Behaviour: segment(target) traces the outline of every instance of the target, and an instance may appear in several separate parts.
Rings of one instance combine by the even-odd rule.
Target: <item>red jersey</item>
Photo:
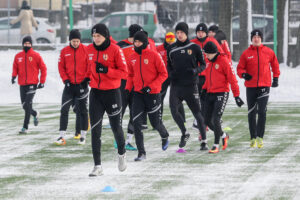
[[[127,83],[125,89],[131,91],[133,87],[135,91],[141,93],[141,89],[147,86],[151,88],[150,94],[156,94],[160,93],[162,84],[167,78],[168,76],[167,70],[161,57],[157,52],[150,49],[143,49],[141,55],[135,52],[130,56],[130,61],[128,65],[129,70]]]
[[[59,72],[63,82],[67,80],[68,80],[73,84],[80,84],[85,78],[89,78],[88,67],[88,58],[86,50],[86,46],[82,45],[81,43],[77,49],[73,48],[70,46],[68,46],[62,49],[61,52],[59,59],[58,66]]]
[[[125,58],[123,53],[119,46],[112,43],[104,50],[100,51],[96,50],[92,43],[87,48],[88,57],[89,61],[89,69],[91,74],[90,77],[91,81],[90,82],[90,87],[95,88],[101,90],[108,90],[115,89],[119,88],[121,83],[121,79],[127,79],[127,66]],[[96,63],[94,62],[98,62],[108,68],[108,73],[96,73]]]
[[[237,67],[237,74],[241,79],[243,73],[247,73],[252,76],[252,80],[245,80],[245,87],[270,87],[272,83],[271,76],[271,69],[273,73],[273,77],[279,77],[280,73],[278,60],[273,50],[263,45],[256,47],[250,44],[250,47],[243,52],[240,59],[239,63]]]
[[[20,52],[16,55],[14,59],[12,76],[15,77],[19,76],[18,77],[18,84],[21,85],[25,85],[38,84],[39,82],[44,84],[46,80],[47,70],[46,66],[42,58],[39,53],[33,50],[31,47],[27,53],[24,50]],[[40,77],[40,81],[39,78],[39,73],[41,73]]]

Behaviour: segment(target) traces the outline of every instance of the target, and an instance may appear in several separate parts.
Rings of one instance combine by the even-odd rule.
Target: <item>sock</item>
[[[81,138],[86,138],[87,131],[81,130]]]
[[[66,134],[66,131],[59,131],[60,135],[60,137],[64,138]]]
[[[133,134],[129,133],[127,133],[127,138],[125,143],[127,146],[127,144],[132,142]]]
[[[207,143],[207,139],[205,140],[201,140],[201,143]]]
[[[212,146],[216,146],[214,147],[219,148],[219,144],[215,144]]]
[[[222,137],[223,138],[225,138],[226,137],[226,133],[224,131]]]

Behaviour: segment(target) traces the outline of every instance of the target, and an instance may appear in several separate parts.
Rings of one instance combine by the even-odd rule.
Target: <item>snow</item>
[[[61,80],[59,75],[57,63],[60,52],[59,50],[54,50],[52,51],[38,51],[41,55],[44,60],[47,67],[47,78],[45,88],[38,90],[34,99],[34,102],[43,103],[61,103],[61,96],[64,86]],[[271,88],[270,102],[300,102],[300,88],[299,90],[300,82],[300,67],[294,68],[289,67],[284,64],[280,64],[281,74],[279,78],[279,88]],[[0,104],[20,103],[19,90],[19,86],[16,84],[12,85],[11,80],[12,66],[15,54],[20,51],[16,50],[10,50],[6,51],[0,51],[0,72],[1,70],[0,79],[0,94],[1,92]],[[244,80],[237,78],[239,83],[241,93],[241,97],[246,103],[246,90],[244,86]],[[234,101],[231,94],[229,102]],[[234,62],[233,65],[235,69],[238,63]],[[164,103],[169,103],[166,99]]]

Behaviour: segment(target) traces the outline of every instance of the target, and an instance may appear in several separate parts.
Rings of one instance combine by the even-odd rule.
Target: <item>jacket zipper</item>
[[[142,88],[144,88],[144,82],[142,74],[142,66],[141,61],[142,55],[140,55],[140,73],[143,85]]]
[[[257,87],[259,87],[259,51],[257,46],[257,50],[258,62],[258,76],[257,83]]]
[[[75,85],[76,83],[76,50],[74,47],[74,67],[75,81]]]
[[[100,77],[100,73],[98,73],[99,82],[98,83],[98,87],[100,90],[100,81],[101,81]],[[99,53],[99,49],[97,52],[97,61],[98,63]]]
[[[213,68],[213,62],[211,66],[210,77],[210,85],[209,89],[211,88],[212,83],[211,76]],[[209,94],[209,90],[208,90],[207,91]]]
[[[27,84],[27,61],[26,56],[27,58],[27,53],[25,51],[25,73],[26,75],[25,84]]]

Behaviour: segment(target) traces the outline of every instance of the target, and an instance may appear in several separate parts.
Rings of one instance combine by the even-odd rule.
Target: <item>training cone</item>
[[[233,130],[229,127],[226,127],[222,130],[226,131],[230,131]]]
[[[186,152],[183,148],[179,148],[176,152],[177,153],[186,153]]]
[[[102,190],[101,192],[115,192],[116,191],[113,187],[109,186],[107,186],[103,189]]]

